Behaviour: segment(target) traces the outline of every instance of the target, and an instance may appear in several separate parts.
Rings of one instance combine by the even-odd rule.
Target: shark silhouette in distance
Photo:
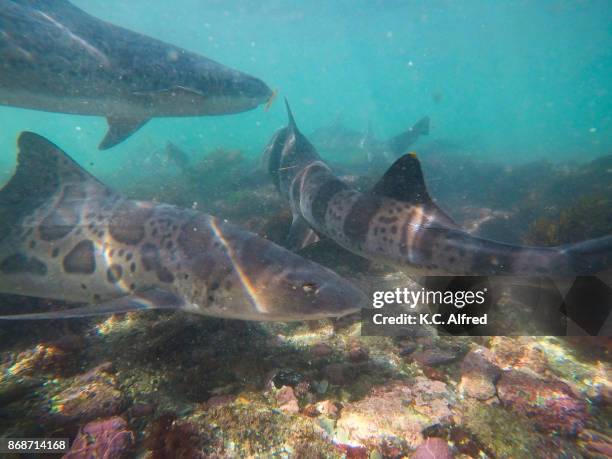
[[[414,125],[403,132],[387,140],[381,140],[374,136],[371,124],[369,124],[366,133],[356,131],[345,126],[338,119],[330,126],[318,128],[308,137],[318,149],[332,156],[360,153],[364,153],[368,163],[382,160],[387,163],[395,160],[404,153],[423,135],[429,135],[430,119],[426,116],[419,120]]]
[[[181,48],[100,20],[84,12],[66,0],[0,0],[0,104],[32,109],[81,115],[104,116],[108,122],[108,132],[99,145],[99,149],[107,149],[120,143],[154,117],[176,117],[232,114],[252,109],[272,99],[273,92],[261,80],[223,65],[205,57]]]
[[[164,204],[129,200],[98,181],[52,143],[37,134],[25,132],[19,136],[18,166],[12,178],[0,190],[0,292],[88,304],[60,311],[0,316],[1,319],[45,319],[88,316],[143,309],[171,309],[224,318],[263,321],[290,321],[342,316],[365,306],[368,300],[359,289],[333,272],[268,241],[209,215]]]

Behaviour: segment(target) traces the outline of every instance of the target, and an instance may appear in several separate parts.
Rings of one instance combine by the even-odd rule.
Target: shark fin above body
[[[149,118],[131,118],[107,116],[108,130],[105,136],[98,146],[99,150],[106,150],[120,143],[126,139],[148,122]]]
[[[170,292],[154,288],[146,290],[114,299],[103,303],[95,304],[89,304],[84,306],[48,312],[7,315],[0,315],[0,320],[33,320],[79,318],[122,313],[134,311],[158,309],[175,310],[186,309],[186,304],[184,300],[178,296]]]
[[[448,227],[459,228],[455,221],[439,208],[428,193],[419,159],[415,153],[409,153],[404,155],[395,161],[371,190],[371,194],[417,205],[421,205],[431,211],[435,211],[436,220]]]
[[[376,184],[371,191],[374,194],[381,196],[415,204],[424,204],[431,205],[433,202],[427,190],[420,164],[420,163],[415,153],[409,153],[397,159]]]
[[[288,126],[290,130],[296,133],[299,133],[299,130],[295,121],[294,117],[287,99],[285,97],[285,103],[288,119]]]
[[[65,199],[75,200],[80,198],[86,190],[93,194],[101,194],[109,197],[115,193],[86,171],[52,143],[37,134],[30,132],[23,132],[18,139],[18,148],[17,167],[15,173],[6,185],[0,189],[0,242],[10,233],[14,224],[43,204],[63,186]],[[53,213],[45,220],[46,224],[39,229],[44,232],[53,232],[53,225],[59,229],[69,223],[71,216]]]

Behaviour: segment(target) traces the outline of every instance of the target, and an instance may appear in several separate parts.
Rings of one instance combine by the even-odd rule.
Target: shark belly
[[[127,118],[146,118],[151,116],[150,110],[131,103],[122,98],[100,97],[93,95],[68,95],[18,89],[14,89],[0,85],[0,105],[12,106],[27,109],[55,112],[77,115],[102,116],[121,116]]]

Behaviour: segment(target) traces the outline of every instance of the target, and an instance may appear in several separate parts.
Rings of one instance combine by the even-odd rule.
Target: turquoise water
[[[483,1],[338,1],[332,2],[159,0],[143,2],[108,0],[78,0],[73,3],[95,16],[197,52],[258,77],[291,101],[298,123],[306,134],[339,118],[348,126],[363,131],[371,120],[376,134],[382,138],[401,132],[425,114],[432,119],[431,135],[414,148],[436,141],[452,143],[478,157],[509,162],[521,162],[541,158],[585,161],[612,151],[612,10],[608,1],[493,2]],[[215,147],[238,148],[253,156],[258,155],[274,132],[286,119],[283,105],[278,100],[267,113],[263,108],[232,116],[152,120],[127,141],[104,153],[95,149],[107,127],[104,119],[0,107],[0,178],[7,178],[14,165],[16,133],[26,129],[41,133],[56,142],[98,176],[121,174],[121,164],[134,164],[171,140],[196,156]]]

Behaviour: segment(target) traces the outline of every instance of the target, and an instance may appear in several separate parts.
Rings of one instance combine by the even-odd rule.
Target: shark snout
[[[367,298],[362,291],[348,281],[341,279],[339,281],[326,283],[321,286],[316,293],[322,306],[322,312],[332,317],[340,317],[355,312],[367,306]]]
[[[252,101],[255,106],[268,102],[273,97],[273,92],[262,80],[245,74],[242,74],[235,82],[235,89],[245,98]]]
[[[357,311],[366,306],[367,298],[363,292],[349,281],[328,270],[317,264],[305,261],[307,265],[300,270],[293,271],[284,278],[278,280],[279,291],[284,290],[284,294],[278,295],[270,301],[270,308],[281,314],[286,315],[286,320],[311,320],[332,317],[340,317]]]

